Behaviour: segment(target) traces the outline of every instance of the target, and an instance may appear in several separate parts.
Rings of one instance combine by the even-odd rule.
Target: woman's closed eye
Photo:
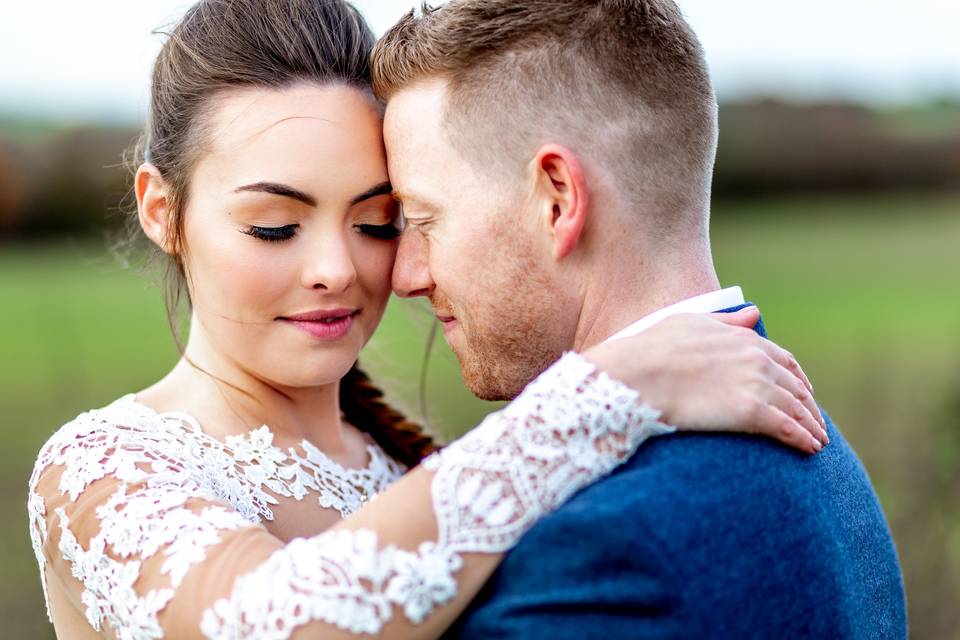
[[[372,238],[386,240],[392,240],[398,238],[402,232],[403,228],[402,222],[399,218],[398,220],[383,225],[363,224],[358,224],[354,227],[363,234]]]
[[[399,203],[386,193],[375,197],[365,202],[353,218],[353,228],[365,236],[375,239],[384,240],[394,240],[400,236],[404,228],[404,221]]]
[[[264,241],[271,242],[281,242],[293,238],[299,225],[297,224],[291,224],[278,227],[269,227],[251,226],[244,230],[243,233]]]

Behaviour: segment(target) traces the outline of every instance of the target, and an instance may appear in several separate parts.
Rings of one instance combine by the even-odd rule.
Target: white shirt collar
[[[664,319],[670,316],[682,313],[710,313],[742,305],[745,301],[741,287],[735,286],[693,297],[668,306],[648,315],[608,338],[605,342],[636,335]]]

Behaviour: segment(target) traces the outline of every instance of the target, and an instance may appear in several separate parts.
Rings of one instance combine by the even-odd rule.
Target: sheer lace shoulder
[[[205,435],[188,414],[157,414],[126,396],[106,408],[83,414],[56,433],[42,449],[30,481],[29,506],[31,536],[45,586],[48,575],[55,575],[92,628],[122,638],[251,638],[338,637],[361,633],[397,638],[436,637],[441,630],[430,615],[444,603],[463,607],[464,585],[463,567],[474,560],[462,554],[495,554],[509,549],[534,522],[581,488],[613,470],[648,437],[672,431],[631,390],[600,373],[579,356],[569,354],[530,385],[518,399],[396,483],[405,470],[373,446],[367,469],[347,471],[305,443],[304,453],[276,448],[266,427],[222,443]],[[279,495],[300,500],[314,493],[323,507],[336,509],[345,520],[325,533],[284,544],[263,528]]]
[[[189,567],[204,559],[204,549],[220,542],[219,533],[275,519],[271,508],[279,496],[302,500],[313,493],[321,507],[334,509],[346,517],[399,478],[406,470],[374,444],[368,446],[369,464],[364,469],[346,469],[306,441],[301,444],[303,452],[275,447],[269,427],[263,426],[246,436],[230,436],[223,443],[204,433],[195,419],[187,413],[159,414],[127,395],[104,408],[82,414],[55,433],[42,448],[31,477],[28,505],[32,543],[39,565],[49,615],[43,547],[51,524],[44,495],[54,488],[40,479],[58,474],[55,491],[69,503],[52,510],[56,518],[52,524],[60,531],[59,552],[72,566],[72,574],[88,587],[82,596],[89,622],[99,631],[98,619],[129,624],[131,616],[153,617],[171,597],[171,589],[162,589],[138,599],[132,587],[138,573],[111,560],[108,549],[121,558],[154,557],[162,547],[165,560],[159,571],[169,577],[172,590],[180,585]],[[82,494],[91,485],[104,482],[117,485],[95,511],[101,529],[84,550],[71,531],[69,512],[75,509]],[[198,512],[186,505],[192,498],[214,502]],[[122,606],[128,610],[126,616],[113,610]]]

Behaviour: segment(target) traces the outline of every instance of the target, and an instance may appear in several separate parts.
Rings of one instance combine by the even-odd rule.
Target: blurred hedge
[[[947,101],[908,109],[880,111],[857,105],[841,104],[799,105],[769,100],[730,105],[720,110],[720,140],[714,191],[719,198],[790,192],[802,193],[817,192],[897,190],[904,191],[960,189],[960,102]]]
[[[960,101],[945,101],[910,108],[881,110],[850,104],[796,104],[771,99],[724,105],[721,109],[721,140],[716,172],[714,196],[719,199],[786,193],[893,190],[902,191],[960,189]],[[87,233],[120,224],[119,207],[127,193],[128,176],[121,163],[122,154],[138,135],[134,128],[103,126],[69,126],[14,117],[0,118],[0,237],[44,237]]]
[[[0,237],[46,237],[64,235],[84,235],[119,225],[122,219],[120,206],[128,194],[129,175],[122,163],[123,153],[133,142],[139,133],[133,128],[102,126],[65,126],[60,124],[7,119],[0,121]]]

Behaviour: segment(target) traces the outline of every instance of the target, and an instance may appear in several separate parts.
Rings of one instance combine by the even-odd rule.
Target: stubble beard
[[[456,330],[460,335],[448,342],[458,359],[465,384],[477,398],[490,401],[512,400],[535,378],[557,360],[565,350],[571,348],[571,340],[564,335],[555,310],[550,306],[557,301],[541,283],[531,282],[530,271],[517,275],[517,281],[524,281],[528,283],[523,292],[515,290],[508,296],[486,305],[476,304],[472,314],[458,316],[459,326]],[[449,302],[438,300],[445,308],[450,309]]]
[[[512,400],[535,378],[560,357],[562,349],[551,348],[550,344],[536,335],[535,330],[518,328],[508,336],[504,331],[495,336],[484,333],[473,333],[463,354],[457,353],[465,383],[474,395],[484,400]]]

